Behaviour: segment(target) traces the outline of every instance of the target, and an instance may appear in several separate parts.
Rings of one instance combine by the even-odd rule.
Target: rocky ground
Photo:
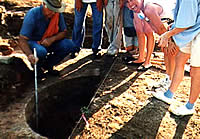
[[[122,57],[128,55],[122,51],[117,58],[106,57],[105,51],[102,51],[103,56],[101,60],[91,62],[91,50],[83,49],[76,59],[70,59],[70,61],[68,56],[61,64],[55,67],[62,72],[62,78],[48,77],[48,79],[40,83],[39,84],[39,90],[55,83],[59,80],[64,80],[86,74],[92,74],[95,69],[99,69],[101,81],[98,85],[96,92],[88,106],[85,114],[88,124],[81,118],[77,120],[75,125],[70,129],[74,129],[70,136],[72,138],[89,138],[93,139],[100,138],[126,139],[137,138],[164,138],[169,139],[173,138],[200,139],[200,104],[199,100],[197,101],[194,116],[177,117],[168,112],[169,106],[164,103],[153,98],[151,94],[147,92],[153,84],[163,78],[165,70],[163,60],[163,54],[158,50],[154,52],[154,56],[152,60],[153,67],[145,72],[136,72],[136,66],[128,66],[122,61]],[[26,104],[32,96],[31,91],[34,91],[33,80],[31,78],[28,67],[20,60],[16,60],[18,61],[8,65],[2,64],[0,66],[0,84],[1,82],[0,91],[0,138],[4,139],[11,138],[13,139],[18,138],[43,138],[31,130],[25,122],[26,122],[24,117]],[[0,7],[1,20],[0,27],[0,42],[15,49],[14,53],[12,54],[19,53],[18,47],[14,48],[15,44],[12,40],[16,40],[18,35],[19,31],[24,15],[28,9],[34,6],[40,5],[40,1],[32,0],[23,1],[21,0],[10,0],[4,1],[0,0]],[[186,73],[184,79],[179,88],[175,96],[177,101],[183,103],[187,101],[189,96],[190,78],[188,73]],[[68,38],[71,38],[71,35],[73,23],[73,2],[65,0],[68,3],[65,15],[69,31]],[[87,27],[89,28],[86,37],[86,42],[83,46],[90,48],[91,42],[91,18],[88,18]],[[106,35],[104,35],[103,46],[105,49],[108,44]],[[169,107],[174,107],[181,103],[176,103]],[[20,74],[22,70],[28,75]],[[27,59],[22,55],[20,55],[22,59]],[[16,65],[16,63],[21,65]]]

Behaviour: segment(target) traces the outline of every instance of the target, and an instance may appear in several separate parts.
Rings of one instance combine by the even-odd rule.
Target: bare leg
[[[189,102],[193,104],[194,104],[198,97],[199,97],[200,89],[199,84],[200,86],[200,67],[191,67],[191,73],[190,71],[191,80],[191,84],[190,93]]]
[[[171,81],[173,78],[175,67],[176,64],[175,59],[176,56],[168,56],[168,74],[170,78]]]
[[[176,91],[184,76],[184,66],[188,59],[189,59],[190,55],[190,54],[183,53],[179,51],[176,57],[176,61],[175,59],[176,65],[173,78],[171,85],[169,89],[171,90],[169,91],[175,92],[176,92]]]
[[[145,61],[143,65],[146,66],[150,64],[151,64],[150,61],[151,57],[151,53],[152,54],[154,49],[155,43],[153,32],[153,31],[149,25],[149,24],[145,22],[145,27],[144,25],[145,29],[144,28],[147,38],[147,55]]]
[[[138,41],[139,55],[138,59],[133,62],[136,63],[140,63],[145,61],[145,54],[146,56],[145,52],[145,47],[146,49],[145,45],[146,47],[145,39],[146,41],[145,36],[145,34],[143,33],[137,33]]]
[[[140,63],[145,61],[145,53],[146,39],[143,29],[144,24],[141,19],[138,18],[137,14],[134,14],[134,23],[137,35],[138,41],[139,55],[138,59],[133,62],[136,63]]]
[[[166,73],[168,76],[170,72],[169,71],[169,57],[167,53],[167,52],[164,51],[163,54],[164,52],[164,61],[166,69]],[[163,48],[166,49],[168,48]]]

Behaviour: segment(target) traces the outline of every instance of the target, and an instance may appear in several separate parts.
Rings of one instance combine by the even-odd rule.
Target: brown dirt
[[[180,117],[174,116],[168,112],[169,106],[153,98],[152,95],[146,92],[152,84],[162,78],[164,73],[163,54],[159,52],[155,52],[155,55],[153,59],[153,68],[145,72],[137,72],[135,66],[128,66],[120,59],[127,54],[121,53],[114,61],[111,67],[111,71],[105,71],[106,67],[100,67],[104,74],[102,77],[104,80],[97,91],[93,101],[88,108],[89,112],[86,116],[90,126],[86,126],[84,121],[80,120],[72,135],[73,138],[89,138],[93,139],[100,138],[111,138],[115,139],[130,138],[164,138],[169,139],[173,138],[200,139],[200,104],[199,99],[196,104],[196,113],[192,116]],[[1,17],[6,24],[0,23],[0,42],[8,43],[12,39],[17,39],[19,31],[23,18],[25,12],[32,7],[40,5],[41,1],[35,0],[8,0],[4,1],[0,0],[0,9]],[[8,93],[15,83],[11,83],[11,85],[7,84],[7,90],[0,90],[0,119],[0,135],[4,135],[4,138],[9,138],[9,134],[16,134],[15,131],[8,131],[11,133],[6,133],[9,126],[13,121],[18,122],[15,118],[15,113],[8,113],[12,109],[17,107],[26,94],[17,93]],[[180,102],[186,102],[189,96],[190,78],[187,73],[186,73],[183,81],[177,91],[175,98]],[[77,62],[91,53],[91,51],[83,50],[79,56],[75,60],[70,60],[65,63],[61,64],[56,67],[59,70],[66,69],[62,72],[66,74],[72,72],[70,68],[65,68],[70,65],[77,66]],[[71,35],[73,23],[73,1],[65,0],[67,3],[67,7],[65,15],[69,32],[68,38],[71,38]],[[90,28],[87,32],[85,46],[90,49],[91,43],[91,19],[89,15],[88,20],[87,28]],[[6,74],[9,74],[4,82],[12,80],[17,82],[18,78],[12,70],[10,71],[1,65],[1,71],[5,68]],[[41,88],[55,81],[55,78],[50,78],[45,82],[40,85]],[[103,45],[105,49],[108,45],[106,34],[104,30],[104,34]],[[29,86],[24,86],[22,85],[20,89],[24,90]],[[100,66],[98,62],[93,64],[97,67]],[[6,7],[4,13],[1,6]],[[106,62],[105,58],[103,58],[101,62]],[[20,72],[19,68],[16,72]],[[13,69],[12,66],[8,69]],[[14,139],[17,138],[15,135]]]

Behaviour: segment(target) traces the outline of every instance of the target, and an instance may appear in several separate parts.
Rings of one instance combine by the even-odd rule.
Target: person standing
[[[72,36],[72,40],[79,49],[78,52],[80,51],[81,47],[83,47],[84,38],[85,36],[85,24],[86,12],[88,5],[90,5],[92,9],[93,24],[92,35],[93,42],[92,45],[93,56],[96,60],[97,57],[98,59],[100,55],[98,53],[100,50],[100,48],[102,40],[102,36],[103,20],[103,9],[102,11],[103,4],[102,0],[75,0],[75,15],[73,31]]]
[[[124,42],[126,43],[124,43],[126,51],[127,51],[132,54],[134,55],[137,54],[138,44],[136,32],[133,22],[134,16],[134,12],[127,7],[127,0],[124,4],[123,11],[123,28]]]
[[[121,46],[122,38],[122,34],[123,18],[123,9],[124,1],[122,0],[104,0],[105,10],[105,26],[108,36],[110,45],[108,47],[107,54],[111,56],[117,55]]]
[[[174,74],[171,85],[170,85],[169,89],[165,92],[159,91],[161,92],[154,92],[152,93],[154,97],[165,102],[169,104],[173,103],[173,96],[182,80],[184,76],[184,66],[190,57],[190,61],[191,71],[190,69],[191,83],[189,100],[186,104],[179,107],[171,110],[173,114],[180,115],[189,115],[193,114],[195,110],[194,105],[199,96],[200,90],[200,63],[199,59],[200,59],[199,55],[200,51],[200,1],[198,0],[177,0],[176,2],[176,6],[174,12],[174,24],[172,25],[172,29],[168,31],[162,35],[159,41],[159,46],[163,47],[167,47],[168,42],[171,38],[174,41],[175,45],[169,45],[168,51],[171,53],[175,52],[177,48],[176,49],[177,45],[179,47],[179,51],[177,55],[176,56],[175,62],[176,64]]]

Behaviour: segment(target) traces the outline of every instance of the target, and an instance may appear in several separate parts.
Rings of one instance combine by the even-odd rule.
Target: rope
[[[115,63],[117,58],[115,58],[113,62],[106,75],[100,84],[95,93],[90,102],[86,108],[88,109],[91,105],[96,96],[98,91],[99,91],[99,89],[105,81],[107,78],[109,74]],[[83,118],[83,117],[82,115],[74,128],[72,132],[68,138],[69,139],[71,139],[71,137],[75,131],[75,130],[80,122]],[[85,118],[84,120],[86,123],[87,126],[89,124]]]

